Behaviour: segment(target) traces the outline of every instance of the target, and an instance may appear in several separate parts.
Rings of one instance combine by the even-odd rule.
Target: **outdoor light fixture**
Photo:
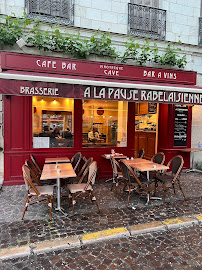
[[[26,43],[23,38],[20,38],[20,39],[16,41],[16,43],[19,47],[20,48],[21,48],[26,45]]]

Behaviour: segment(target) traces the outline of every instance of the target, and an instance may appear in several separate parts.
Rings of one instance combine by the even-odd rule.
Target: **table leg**
[[[186,171],[186,173],[193,172],[200,172],[201,174],[202,171],[199,170],[194,168],[194,152],[192,152],[190,153],[191,159],[191,168],[190,169]]]
[[[147,200],[146,205],[148,205],[150,200],[150,193],[148,190],[147,195]],[[150,178],[149,173],[149,171],[147,171],[147,179],[149,183]],[[147,183],[147,188],[148,186],[148,185]]]
[[[62,212],[61,205],[61,189],[60,182],[60,178],[57,178],[57,208],[55,208],[56,211],[60,211],[62,214],[66,216],[67,215],[63,210]]]

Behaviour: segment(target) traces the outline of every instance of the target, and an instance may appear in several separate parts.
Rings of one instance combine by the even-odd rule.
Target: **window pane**
[[[128,106],[128,102],[118,101],[109,101],[87,100],[83,100],[83,147],[108,147],[112,146],[119,147],[127,147],[127,124]]]
[[[74,131],[73,122],[74,110],[73,112],[74,104],[74,99],[59,98],[55,98],[43,97],[45,98],[37,97],[33,97],[32,101],[33,103],[33,108],[32,112],[33,118],[33,148],[43,148],[66,147],[73,147],[73,133]]]

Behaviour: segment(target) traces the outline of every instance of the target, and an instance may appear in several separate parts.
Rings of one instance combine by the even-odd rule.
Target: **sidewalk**
[[[55,239],[62,239],[68,237],[77,236],[105,230],[123,227],[127,229],[130,226],[158,221],[162,222],[165,220],[183,216],[195,218],[194,216],[202,213],[202,174],[196,173],[182,173],[181,180],[183,189],[188,200],[184,202],[180,191],[177,191],[175,196],[172,192],[167,194],[167,201],[165,205],[159,200],[152,201],[151,205],[145,207],[145,198],[139,199],[135,196],[131,196],[130,207],[126,208],[127,196],[127,192],[121,198],[121,188],[117,187],[111,192],[111,182],[98,184],[95,187],[95,195],[100,206],[101,212],[97,213],[95,207],[87,200],[79,202],[75,205],[76,212],[74,217],[71,216],[72,208],[67,209],[67,196],[62,199],[62,205],[68,214],[67,218],[53,210],[53,220],[49,221],[49,211],[47,206],[37,205],[30,207],[26,213],[23,221],[21,221],[21,217],[24,207],[26,195],[26,191],[24,186],[3,187],[0,193],[0,206],[1,210],[0,223],[0,249],[4,249],[10,247],[22,246],[34,244]],[[162,192],[158,194],[158,196],[163,196]]]

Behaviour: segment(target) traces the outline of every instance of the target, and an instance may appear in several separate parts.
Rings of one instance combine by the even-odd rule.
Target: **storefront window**
[[[83,100],[83,147],[127,147],[127,127],[128,107],[128,103],[121,101],[110,101],[88,100]]]
[[[32,102],[33,130],[33,148],[46,148],[69,147],[73,147],[73,137],[74,129],[73,125],[74,105],[74,99],[43,97],[45,98],[37,97],[33,97]]]

